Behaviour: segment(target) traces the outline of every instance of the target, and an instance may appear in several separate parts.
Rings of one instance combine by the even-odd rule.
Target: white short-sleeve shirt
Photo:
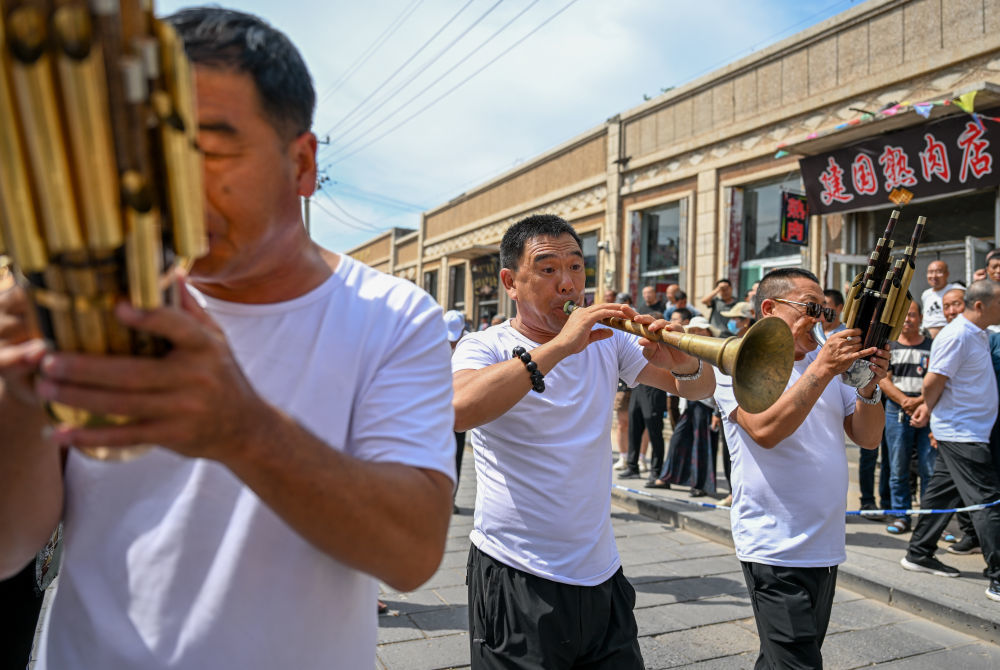
[[[730,417],[737,407],[731,377],[718,374],[715,399],[719,405],[732,461],[733,494],[731,525],[737,556],[743,561],[791,567],[828,567],[845,562],[845,519],[848,478],[844,428],[844,419],[855,411],[855,389],[842,383],[838,377],[831,381],[798,429],[771,449],[762,448]],[[799,379],[811,360],[795,361],[787,389]]]
[[[636,337],[616,330],[611,338],[592,343],[581,352],[563,359],[545,377],[545,392],[530,391],[503,416],[469,431],[477,473],[477,497],[471,541],[483,552],[511,567],[557,582],[591,587],[609,579],[620,565],[610,520],[611,453],[610,436],[611,408],[619,377],[631,386],[647,363]],[[452,371],[481,369],[510,359],[516,345],[530,351],[539,345],[516,331],[510,321],[462,338],[452,358]]]
[[[997,418],[998,402],[996,378],[993,372],[988,333],[960,314],[941,330],[932,343],[928,372],[944,375],[949,378],[939,399],[931,413],[930,428],[936,439],[953,442],[989,442],[992,427]]]
[[[156,447],[149,453],[128,463],[98,462],[71,450],[66,469],[65,550],[57,593],[46,617],[37,668],[100,668],[104,670],[187,668],[257,669],[330,667],[369,668],[375,666],[377,580],[322,553],[293,530],[225,467],[214,461],[186,458]],[[454,446],[449,353],[441,311],[431,298],[410,284],[341,256],[337,269],[323,285],[291,301],[269,304],[237,304],[195,295],[224,331],[240,366],[257,392],[333,448],[367,461],[401,463],[454,475]]]

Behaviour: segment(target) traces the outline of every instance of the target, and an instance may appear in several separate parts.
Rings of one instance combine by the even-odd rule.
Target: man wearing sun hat
[[[741,301],[736,303],[729,309],[721,312],[720,316],[728,319],[726,327],[727,331],[733,335],[742,335],[751,324],[753,319],[753,306],[748,302]]]

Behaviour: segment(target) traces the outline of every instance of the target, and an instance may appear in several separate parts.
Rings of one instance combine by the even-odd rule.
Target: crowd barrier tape
[[[896,510],[891,509],[869,510],[851,510],[846,512],[846,516],[892,516],[915,515],[945,514],[976,511],[1000,505],[1000,499],[992,502],[951,509],[918,509]],[[612,484],[612,487],[620,490],[666,502],[677,503],[711,509],[730,510],[732,507],[712,503],[669,497],[627,487],[617,484]]]

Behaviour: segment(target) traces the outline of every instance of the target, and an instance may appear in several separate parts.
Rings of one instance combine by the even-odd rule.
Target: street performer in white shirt
[[[716,396],[732,458],[733,499],[731,517],[733,539],[750,595],[761,644],[756,668],[822,668],[821,648],[830,616],[839,563],[845,562],[845,520],[848,473],[844,434],[865,449],[877,449],[885,422],[878,383],[886,375],[889,358],[888,350],[861,348],[859,328],[847,329],[831,334],[816,356],[805,356],[818,345],[812,334],[815,324],[830,313],[823,306],[824,294],[814,274],[803,269],[785,268],[769,272],[761,281],[754,300],[757,319],[776,315],[790,326],[795,344],[795,364],[785,391],[775,404],[760,414],[751,414],[736,405],[731,378],[719,376]],[[844,384],[839,377],[859,357],[872,360],[873,379],[859,390]]]
[[[456,430],[469,430],[474,451],[478,488],[468,572],[472,668],[643,668],[633,610],[636,594],[623,575],[610,521],[611,458],[609,408],[620,377],[630,386],[645,383],[691,399],[707,398],[714,390],[713,368],[676,349],[597,326],[600,320],[611,317],[633,319],[654,331],[678,329],[620,304],[599,304],[564,314],[565,301],[583,302],[585,273],[581,241],[572,226],[554,215],[535,215],[513,225],[500,241],[501,283],[518,308],[515,319],[463,338],[453,356]]]

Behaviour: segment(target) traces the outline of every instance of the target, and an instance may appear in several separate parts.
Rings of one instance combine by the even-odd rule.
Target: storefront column
[[[435,297],[444,310],[449,310],[448,300],[450,293],[450,284],[449,261],[448,256],[442,256],[439,262],[438,293]]]
[[[616,118],[607,123],[606,175],[607,179],[605,206],[605,219],[601,234],[601,240],[605,245],[602,253],[598,254],[598,278],[596,294],[599,299],[605,290],[610,289],[617,292],[625,290],[626,278],[618,278],[618,260],[622,249],[627,247],[625,229],[619,225],[621,216],[620,195],[622,181],[621,172],[623,165],[621,154],[621,122]]]
[[[717,233],[724,228],[719,221],[717,187],[718,182],[717,171],[713,169],[698,174],[694,226],[695,261],[693,271],[694,280],[693,293],[689,298],[693,304],[711,292],[718,277],[726,276],[726,269],[719,259],[727,257],[726,251],[727,239]]]

